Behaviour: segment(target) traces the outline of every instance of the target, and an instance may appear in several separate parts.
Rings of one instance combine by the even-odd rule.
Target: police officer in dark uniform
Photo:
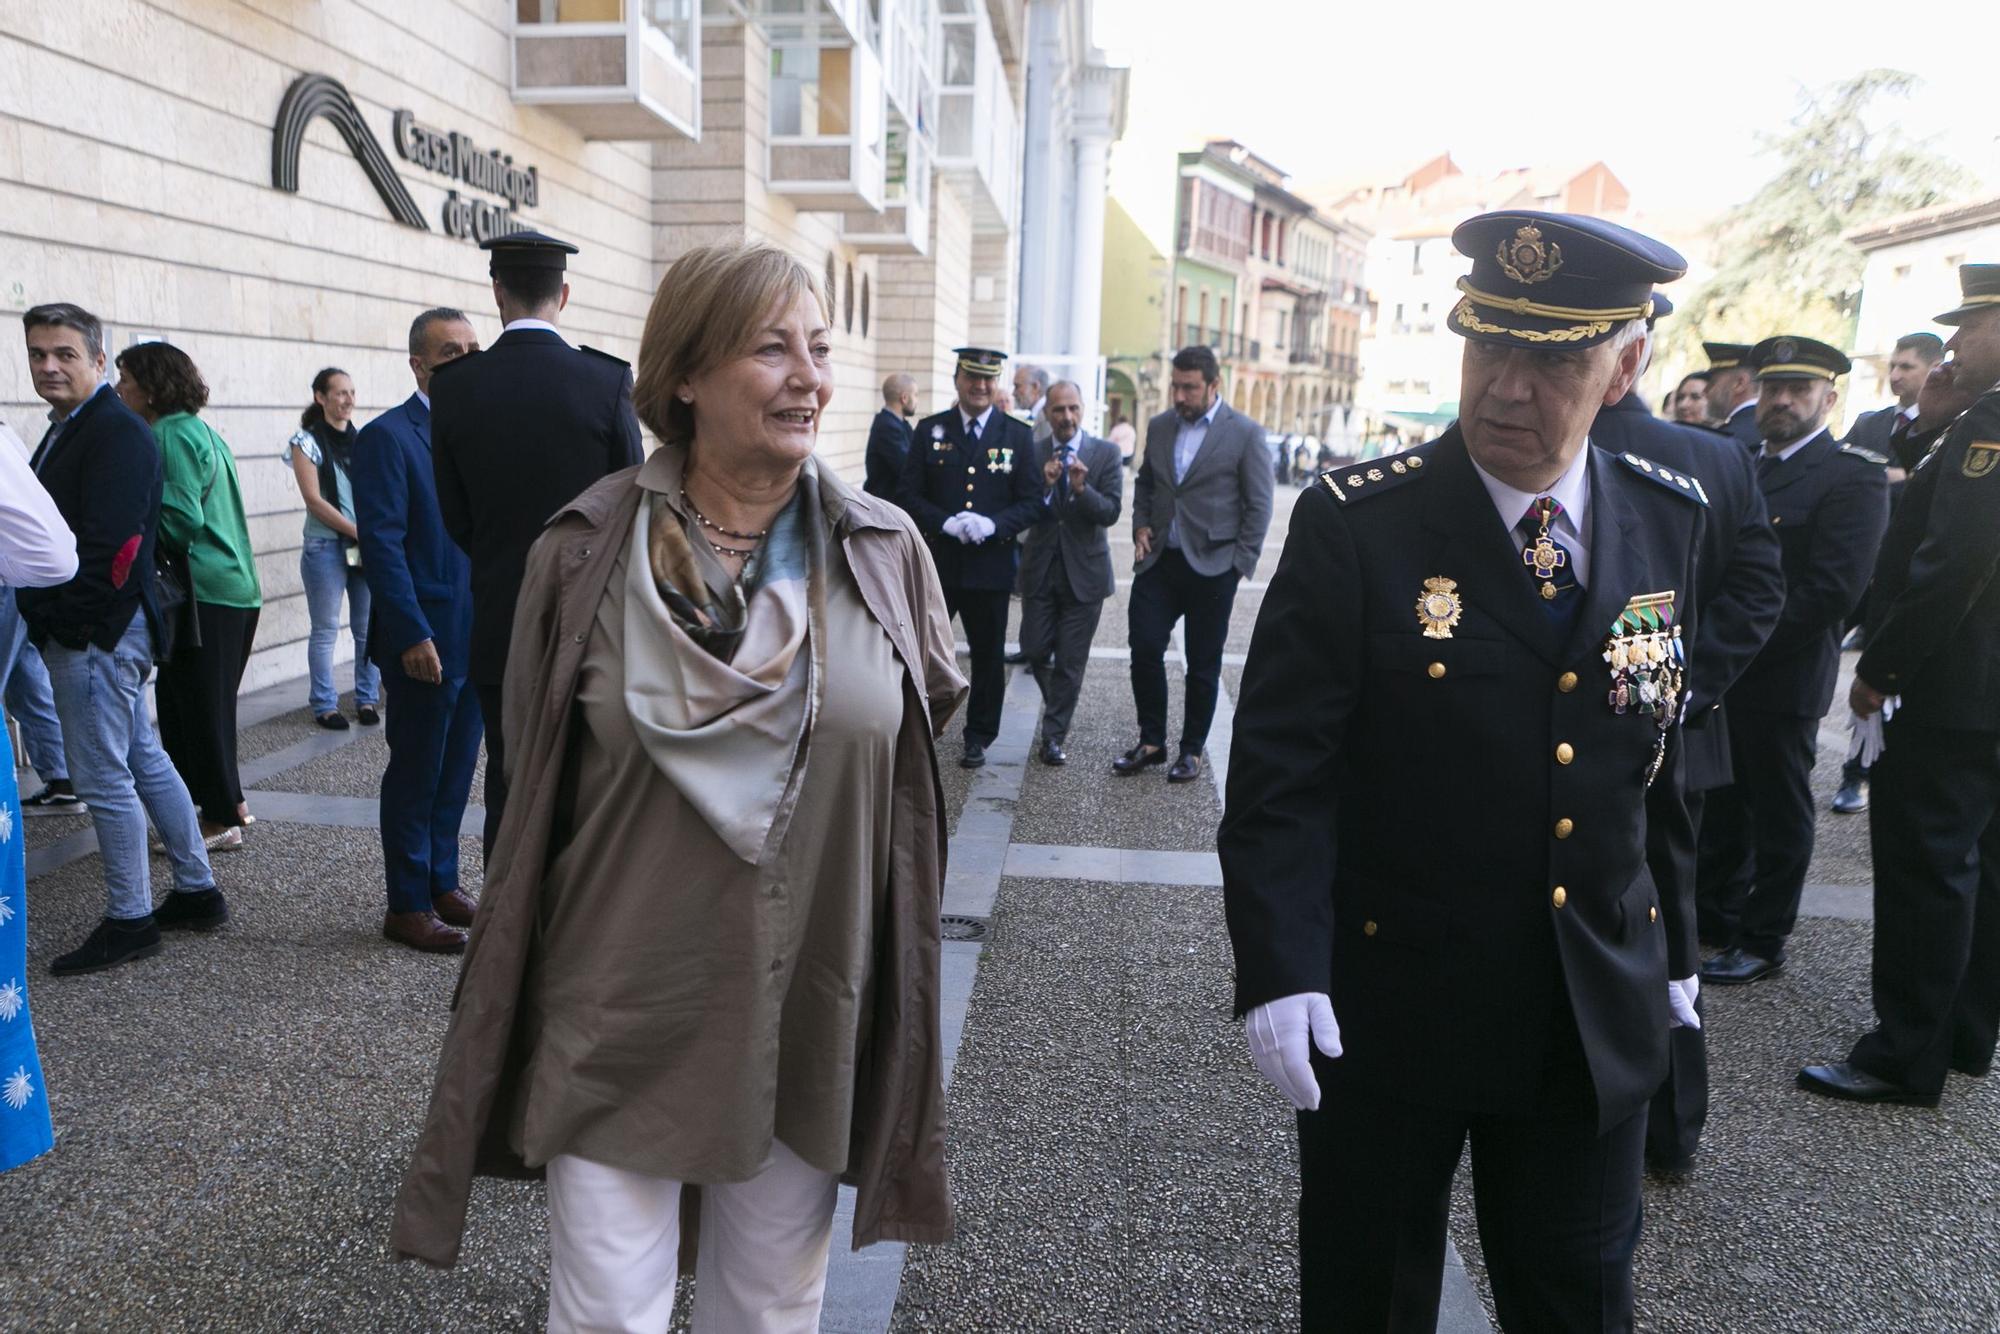
[[[1019,561],[1015,536],[1043,517],[1040,474],[1034,463],[1032,429],[994,406],[995,383],[1007,359],[1003,352],[982,348],[956,348],[955,406],[919,421],[904,461],[899,502],[925,534],[939,574],[949,610],[961,620],[970,650],[971,684],[960,766],[979,768],[999,729],[1005,686],[1005,640],[1009,601]]]
[[[1700,626],[1696,571],[1708,509],[1693,478],[1664,464],[1589,447],[1592,416],[1637,379],[1650,290],[1686,267],[1668,247],[1597,218],[1511,211],[1469,219],[1452,237],[1473,265],[1447,321],[1466,341],[1459,424],[1411,452],[1327,473],[1301,496],[1248,653],[1219,842],[1241,1013],[1257,1066],[1300,1108],[1302,1324],[1309,1330],[1430,1330],[1436,1321],[1451,1178],[1469,1137],[1482,1242],[1502,1326],[1525,1331],[1628,1327],[1646,1103],[1665,1075],[1668,1027],[1694,1018],[1694,944],[1685,907],[1663,912],[1645,863],[1646,791],[1663,764],[1684,703],[1687,636]]]
[[[1697,478],[1711,508],[1702,546],[1697,593],[1704,612],[1693,644],[1687,687],[1688,708],[1676,759],[1648,792],[1647,863],[1657,885],[1685,887],[1682,893],[1661,892],[1663,906],[1693,901],[1698,833],[1707,793],[1732,781],[1725,695],[1770,635],[1785,600],[1780,547],[1758,487],[1751,455],[1719,432],[1660,420],[1634,391],[1598,413],[1591,430],[1591,444],[1613,452],[1641,456]],[[1647,1122],[1646,1159],[1649,1171],[1673,1180],[1689,1172],[1706,1118],[1708,1094],[1705,1030],[1685,1025],[1670,1034],[1670,1074],[1652,1101]],[[1672,304],[1655,292],[1655,320],[1672,313]]]
[[[1763,440],[1756,422],[1757,389],[1753,370],[1749,363],[1753,345],[1704,341],[1702,347],[1709,360],[1707,397],[1711,420],[1721,423],[1715,429],[1736,439],[1746,450],[1755,453]]]
[[[1845,1063],[1803,1068],[1798,1083],[1810,1091],[1853,1100],[1937,1105],[1948,1070],[1977,1078],[1991,1070],[2000,1025],[2000,263],[1961,266],[1962,305],[1936,319],[1958,329],[1947,345],[1954,360],[1942,371],[1961,394],[1985,389],[1911,475],[1876,566],[1867,641],[1850,694],[1851,707],[1865,717],[1882,712],[1886,696],[1901,697],[1884,727],[1885,748],[1871,771],[1870,830],[1875,873],[1874,1006],[1879,1025],[1856,1044]]]
[[[1701,969],[1703,982],[1737,986],[1771,975],[1783,966],[1785,941],[1795,925],[1817,825],[1809,778],[1817,755],[1817,729],[1833,698],[1845,621],[1863,595],[1887,521],[1888,491],[1884,456],[1838,443],[1825,424],[1837,399],[1834,383],[1851,365],[1839,349],[1803,336],[1779,336],[1757,344],[1750,355],[1760,388],[1757,419],[1763,439],[1756,461],[1758,480],[1781,543],[1786,592],[1782,614],[1770,638],[1730,693],[1729,717],[1734,785],[1711,800],[1702,839],[1700,875],[1704,932],[1727,947]]]
[[[506,798],[500,693],[527,551],[551,515],[604,475],[642,462],[641,438],[631,402],[632,376],[628,364],[601,351],[572,347],[555,327],[569,296],[565,261],[578,247],[535,232],[523,231],[481,243],[489,253],[493,293],[506,328],[489,347],[438,369],[432,383],[432,450],[440,511],[449,535],[471,560],[474,617],[469,673],[488,723],[484,842],[490,853]]]

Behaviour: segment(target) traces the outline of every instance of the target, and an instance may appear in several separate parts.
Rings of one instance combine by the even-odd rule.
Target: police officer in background
[[[450,538],[471,558],[474,614],[469,672],[487,721],[484,847],[490,853],[506,800],[500,693],[527,551],[551,515],[604,475],[642,462],[640,433],[631,402],[632,375],[626,362],[593,349],[571,347],[556,327],[570,294],[565,260],[579,248],[536,232],[522,231],[481,243],[489,253],[494,296],[506,327],[488,348],[438,368],[432,381],[432,450],[439,507]]]
[[[980,768],[999,728],[1005,685],[1005,641],[1009,601],[1019,561],[1015,536],[1043,517],[1041,477],[1035,465],[1031,427],[995,407],[995,383],[1006,361],[1004,352],[982,348],[956,348],[955,405],[919,421],[905,459],[899,501],[925,535],[938,570],[948,608],[961,621],[970,650],[971,684],[960,766]]]
[[[1757,416],[1763,439],[1756,460],[1757,477],[1782,547],[1786,599],[1777,626],[1728,697],[1734,785],[1712,799],[1702,837],[1700,874],[1704,933],[1727,948],[1701,968],[1704,983],[1744,985],[1777,972],[1784,964],[1784,945],[1795,924],[1814,844],[1816,818],[1809,777],[1816,759],[1818,727],[1833,698],[1844,623],[1863,595],[1886,524],[1888,503],[1884,456],[1838,443],[1825,425],[1838,397],[1833,383],[1851,367],[1841,351],[1811,338],[1781,335],[1755,345],[1750,358],[1760,385]]]
[[[1430,1330],[1437,1319],[1451,1178],[1470,1138],[1480,1234],[1502,1326],[1525,1331],[1630,1328],[1646,1103],[1665,1075],[1669,1024],[1694,1022],[1694,948],[1685,907],[1663,912],[1645,865],[1646,795],[1678,726],[1706,505],[1693,479],[1671,467],[1590,447],[1592,418],[1637,379],[1651,287],[1685,272],[1679,254],[1625,228],[1583,216],[1510,211],[1469,219],[1452,236],[1473,265],[1447,323],[1465,339],[1460,422],[1435,442],[1321,479],[1301,495],[1248,652],[1219,844],[1237,976],[1236,1001],[1257,1066],[1299,1109],[1302,1324],[1308,1330]]]
[[[1725,434],[1654,418],[1635,391],[1598,413],[1589,435],[1593,445],[1618,453],[1630,453],[1697,478],[1710,505],[1702,544],[1697,593],[1703,612],[1692,646],[1686,692],[1688,704],[1677,754],[1648,792],[1647,862],[1666,906],[1692,902],[1696,877],[1696,848],[1707,793],[1732,782],[1725,700],[1728,690],[1757,654],[1775,626],[1785,598],[1779,541],[1769,519],[1750,454]],[[1684,1025],[1671,1033],[1669,1075],[1648,1110],[1645,1160],[1649,1171],[1668,1180],[1681,1180],[1691,1171],[1709,1106],[1705,1030]],[[1672,313],[1671,302],[1654,293],[1655,321]],[[1694,924],[1675,921],[1669,930],[1690,931]]]
[[[1710,360],[1707,391],[1710,420],[1721,423],[1716,429],[1736,439],[1746,450],[1754,452],[1763,439],[1757,425],[1757,385],[1749,361],[1752,345],[1734,343],[1704,342],[1701,347]]]
[[[1801,1069],[1797,1081],[1808,1091],[1851,1100],[1937,1105],[1949,1070],[1977,1078],[1990,1071],[2000,1026],[2000,264],[1961,266],[1962,305],[1936,319],[1958,329],[1947,345],[1953,359],[1937,373],[1962,400],[1983,391],[1912,474],[1876,564],[1867,640],[1850,693],[1850,706],[1865,718],[1879,714],[1890,695],[1901,700],[1884,727],[1885,748],[1874,766],[1870,827],[1875,873],[1873,999],[1879,1025],[1856,1044],[1846,1062]]]

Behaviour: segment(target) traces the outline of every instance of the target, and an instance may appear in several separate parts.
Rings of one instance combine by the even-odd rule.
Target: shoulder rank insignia
[[[1967,450],[1961,462],[1961,474],[1967,478],[1978,479],[1987,476],[2000,467],[2000,441],[1976,441],[1968,444]]]
[[[1320,474],[1318,481],[1340,501],[1346,503],[1365,491],[1370,494],[1389,489],[1390,485],[1420,476],[1426,464],[1423,455],[1412,452],[1392,457],[1381,458]]]
[[[1699,479],[1689,474],[1673,471],[1665,466],[1627,451],[1618,456],[1630,469],[1668,489],[1676,491],[1704,506],[1710,503]]]
[[[1866,462],[1880,466],[1887,466],[1891,460],[1886,455],[1870,450],[1855,444],[1850,443],[1841,445],[1839,452],[1856,457]]]
[[[587,354],[613,363],[621,367],[630,367],[628,362],[612,354],[587,345],[581,345],[579,350]]]

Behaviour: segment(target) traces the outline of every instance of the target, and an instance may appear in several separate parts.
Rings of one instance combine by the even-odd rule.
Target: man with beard
[[[1772,975],[1784,966],[1784,944],[1795,923],[1814,841],[1815,815],[1809,777],[1816,757],[1818,725],[1833,699],[1843,625],[1865,589],[1887,521],[1887,484],[1883,456],[1837,443],[1825,424],[1838,397],[1833,381],[1851,367],[1847,356],[1826,344],[1800,336],[1779,336],[1756,344],[1749,357],[1759,384],[1757,475],[1782,547],[1786,599],[1776,628],[1728,697],[1734,785],[1712,797],[1702,836],[1700,879],[1704,933],[1727,947],[1700,970],[1703,983],[1738,986]]]
[[[1797,1079],[1806,1090],[1849,1100],[1937,1105],[1948,1070],[1978,1078],[1990,1070],[2000,1025],[2000,264],[1961,266],[1962,304],[1936,320],[1958,329],[1945,347],[1952,357],[1924,389],[1973,400],[1937,448],[1915,468],[1877,562],[1867,648],[1857,667],[1849,703],[1863,717],[1884,713],[1886,696],[1901,697],[1884,727],[1885,748],[1874,766],[1870,829],[1875,871],[1874,1005],[1879,1025],[1856,1044],[1845,1063],[1803,1068]]]
[[[1758,388],[1749,359],[1753,347],[1747,344],[1704,342],[1701,346],[1709,359],[1707,396],[1710,420],[1718,424],[1716,428],[1738,440],[1746,449],[1755,452],[1763,439],[1757,423]]]

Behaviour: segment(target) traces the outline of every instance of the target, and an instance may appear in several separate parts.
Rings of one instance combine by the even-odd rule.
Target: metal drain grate
[[[956,915],[946,914],[941,917],[941,933],[944,941],[981,942],[988,940],[990,933],[990,918],[981,916]]]

